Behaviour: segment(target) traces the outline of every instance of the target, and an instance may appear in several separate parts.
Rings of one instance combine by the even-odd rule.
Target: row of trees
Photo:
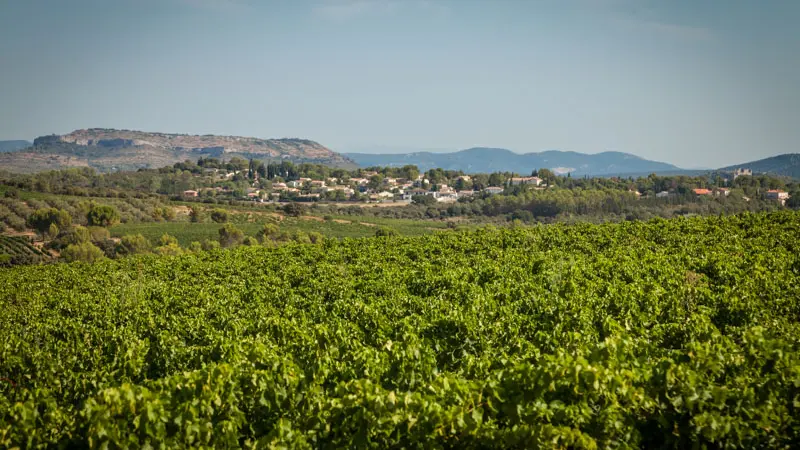
[[[56,208],[38,209],[28,217],[28,225],[35,230],[43,234],[47,233],[53,236],[58,235],[60,230],[67,230],[72,224],[72,216],[66,211]],[[98,227],[108,227],[119,222],[120,216],[118,211],[113,206],[93,204],[86,214],[87,221],[89,226]]]
[[[101,196],[138,195],[180,195],[184,190],[218,187],[240,195],[258,179],[262,182],[260,187],[269,188],[269,182],[295,180],[302,177],[317,179],[337,178],[346,184],[349,179],[371,176],[371,188],[378,189],[385,178],[397,178],[415,180],[421,173],[416,166],[410,165],[399,167],[374,167],[352,170],[333,168],[319,164],[250,160],[235,157],[226,162],[211,158],[183,162],[159,169],[141,169],[135,172],[99,173],[90,168],[76,168],[30,174],[14,174],[0,171],[0,183],[32,191]],[[670,191],[684,193],[695,188],[729,187],[743,189],[748,196],[770,189],[781,189],[796,193],[799,188],[797,183],[785,178],[764,175],[739,177],[735,180],[722,173],[712,173],[702,176],[651,176],[634,178],[558,176],[549,169],[539,169],[532,172],[550,186],[568,189],[605,189],[636,190],[643,193]],[[431,169],[423,174],[433,189],[442,184],[454,186],[458,190],[481,190],[489,186],[504,186],[508,179],[519,174],[511,172],[499,172],[488,174],[471,174],[467,179],[462,171]],[[233,177],[222,180],[213,170],[237,173]]]
[[[189,253],[236,247],[241,245],[250,246],[260,245],[274,247],[292,242],[304,244],[322,244],[326,238],[319,232],[306,232],[299,230],[281,230],[275,223],[267,223],[253,236],[248,236],[233,224],[226,223],[218,231],[218,240],[192,241],[185,249],[179,245],[177,238],[166,233],[154,244],[141,234],[124,235],[118,242],[111,241],[107,229],[77,226],[51,243],[50,248],[61,249],[62,259],[67,262],[81,261],[86,262],[94,262],[104,258],[114,259],[127,256],[154,253],[152,254],[173,256]],[[396,231],[385,227],[378,227],[375,233],[376,237],[396,236]]]
[[[140,234],[126,235],[112,248],[106,250],[105,256],[112,258],[137,254],[154,253],[164,255],[176,255],[188,252],[207,251],[222,248],[230,248],[242,245],[253,246],[258,245],[275,246],[290,242],[319,244],[324,241],[323,235],[316,232],[306,232],[299,230],[290,231],[282,230],[276,225],[272,223],[267,223],[253,236],[248,236],[233,224],[227,223],[218,229],[218,240],[193,241],[185,248],[180,247],[176,238],[167,234],[162,235],[157,244],[153,246],[147,238]]]

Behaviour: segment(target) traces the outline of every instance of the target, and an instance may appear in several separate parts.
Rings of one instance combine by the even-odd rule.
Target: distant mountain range
[[[141,168],[158,168],[186,160],[196,160],[202,157],[212,157],[229,159],[235,156],[264,160],[287,160],[297,163],[309,162],[347,168],[356,168],[355,163],[316,142],[302,139],[261,139],[252,137],[174,134],[96,128],[75,131],[65,135],[53,135],[36,138],[30,147],[12,152],[0,153],[0,168],[17,172],[31,172],[69,167],[90,166],[102,171],[133,170]]]
[[[470,173],[505,171],[527,174],[535,169],[547,168],[565,176],[568,172],[573,176],[601,176],[634,173],[671,172],[683,170],[673,165],[644,159],[631,154],[618,152],[604,152],[596,154],[589,154],[567,151],[547,151],[536,153],[519,154],[506,149],[480,147],[449,153],[418,152],[403,154],[383,154],[345,153],[345,155],[363,167],[376,166],[401,166],[409,164],[417,165],[422,170],[428,170],[432,168],[440,168],[450,170],[459,170]]]
[[[24,140],[0,140],[0,153],[17,151],[18,150],[23,149],[32,145],[32,143],[28,141]]]
[[[790,153],[732,166],[718,169],[722,171],[732,171],[738,168],[749,168],[754,174],[761,173],[767,173],[777,175],[787,176],[795,178],[800,178],[800,153]]]
[[[354,153],[377,154],[396,154],[419,153],[425,152],[434,153],[452,153],[458,151],[458,148],[442,148],[420,147],[397,146],[375,145],[370,146],[358,147],[352,147],[345,150],[339,150],[340,153]]]

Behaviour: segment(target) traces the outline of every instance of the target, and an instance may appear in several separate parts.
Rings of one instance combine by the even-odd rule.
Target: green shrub
[[[201,245],[203,250],[208,251],[218,249],[220,248],[220,245],[219,241],[211,240],[204,240]]]
[[[412,203],[416,205],[423,205],[428,206],[435,205],[438,201],[431,195],[420,194],[412,196]]]
[[[380,227],[376,230],[375,235],[377,237],[383,237],[394,236],[397,234],[394,230],[384,227]]]
[[[258,232],[256,236],[262,243],[272,239],[272,238],[278,234],[279,229],[275,224],[267,223],[269,224],[264,224],[263,228]]]
[[[119,212],[113,206],[107,205],[96,205],[91,207],[87,213],[87,221],[90,226],[108,227],[119,222],[120,218]]]
[[[105,257],[104,252],[99,248],[90,242],[84,242],[77,244],[69,244],[61,253],[61,257],[67,262],[73,262],[77,261],[86,262],[95,262]]]
[[[190,208],[190,212],[189,216],[192,223],[202,223],[205,217],[204,211],[200,207],[194,206]]]
[[[160,237],[159,242],[159,246],[178,245],[178,241],[177,238],[165,233]]]
[[[85,227],[78,225],[65,230],[62,230],[56,238],[49,244],[52,248],[59,249],[63,249],[70,245],[74,245],[91,242],[92,238],[91,232]]]
[[[117,253],[124,255],[140,254],[149,252],[151,248],[151,242],[141,234],[137,234],[135,235],[126,235],[121,238],[117,248]]]
[[[45,209],[39,209],[29,216],[27,221],[29,226],[42,233],[48,232],[51,224],[55,224],[60,229],[66,229],[72,224],[72,218],[68,212],[54,208],[47,208]]]
[[[161,217],[165,220],[170,221],[174,221],[176,217],[176,213],[174,209],[174,208],[166,206],[161,208]]]
[[[308,237],[311,242],[312,243],[316,244],[320,244],[324,242],[325,238],[324,237],[321,233],[312,231],[307,233]]]
[[[106,228],[94,226],[89,226],[91,227],[87,227],[90,235],[90,240],[93,242],[97,242],[104,241],[110,239],[110,231]]]
[[[219,243],[221,247],[226,248],[235,246],[240,244],[244,239],[244,233],[238,228],[231,224],[226,224],[221,228],[219,230]]]
[[[60,231],[58,226],[54,223],[51,223],[47,232],[47,236],[51,239],[53,239],[57,237]]]
[[[211,220],[217,223],[224,223],[228,221],[229,217],[228,212],[222,209],[214,209],[211,213]]]
[[[159,255],[174,256],[180,255],[184,253],[184,250],[176,243],[172,243],[160,246],[155,248],[154,252]]]
[[[292,234],[291,236],[291,240],[295,242],[307,244],[312,242],[308,234],[300,230],[295,230]]]
[[[292,217],[298,217],[302,215],[306,214],[307,210],[306,206],[295,202],[291,202],[283,207],[283,210],[286,215]]]

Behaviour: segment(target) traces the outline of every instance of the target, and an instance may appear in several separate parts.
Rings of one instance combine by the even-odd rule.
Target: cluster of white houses
[[[340,192],[344,198],[349,198],[358,192],[367,196],[372,201],[400,200],[407,201],[418,195],[428,195],[440,202],[453,202],[463,197],[472,196],[480,192],[488,194],[501,194],[505,188],[500,186],[490,186],[478,191],[468,189],[458,190],[446,184],[432,184],[422,174],[414,180],[399,179],[388,177],[383,179],[380,187],[370,186],[370,178],[378,172],[364,172],[361,178],[351,178],[347,180],[340,180],[336,178],[329,178],[325,180],[316,180],[305,177],[290,181],[272,183],[270,191],[253,187],[247,189],[246,198],[263,202],[268,199],[277,200],[283,198],[306,199],[312,200],[331,192]],[[531,185],[542,189],[546,186],[542,179],[535,177],[515,177],[508,180],[508,185]],[[187,190],[183,192],[183,197],[197,197],[203,193],[196,190]],[[453,181],[471,182],[471,178],[465,174]],[[223,188],[206,188],[201,191],[212,189],[219,192]]]
[[[400,197],[404,200],[410,200],[416,195],[427,195],[431,196],[440,202],[450,202],[457,201],[459,198],[475,196],[476,191],[472,190],[465,190],[457,191],[447,185],[439,184],[436,190],[410,189],[403,192]],[[543,179],[536,177],[514,177],[508,180],[508,185],[512,186],[519,185],[531,185],[537,187],[544,187]],[[491,195],[504,193],[505,188],[498,186],[489,186],[479,191]],[[463,178],[467,181],[470,181],[468,176],[458,177]]]

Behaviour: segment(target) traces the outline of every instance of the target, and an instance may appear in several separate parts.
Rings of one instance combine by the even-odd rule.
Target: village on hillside
[[[406,178],[385,177],[375,170],[362,170],[359,177],[328,177],[321,179],[302,177],[287,181],[281,177],[277,177],[270,181],[262,182],[257,172],[253,176],[253,181],[238,198],[262,203],[288,201],[316,201],[320,200],[341,201],[364,201],[376,203],[390,202],[397,203],[409,203],[417,196],[426,196],[440,203],[454,202],[461,198],[473,196],[482,193],[491,195],[504,193],[506,186],[528,185],[538,189],[545,189],[547,185],[542,178],[535,176],[494,179],[488,186],[475,186],[470,175],[460,175],[447,182],[427,179],[425,174],[419,174],[412,179]],[[232,195],[232,189],[217,186],[197,189],[184,190],[181,195],[187,199],[227,194]],[[232,179],[242,174],[243,171],[224,171],[210,168],[211,173],[217,174],[223,180]]]
[[[426,204],[455,202],[461,199],[507,193],[509,189],[520,188],[543,190],[552,187],[535,170],[531,176],[503,173],[466,175],[462,172],[444,171],[437,169],[420,174],[414,165],[388,172],[371,169],[360,169],[353,172],[341,171],[333,172],[338,176],[299,176],[292,166],[285,164],[253,167],[253,162],[238,161],[238,167],[229,163],[203,168],[197,175],[210,176],[214,181],[213,186],[200,187],[179,191],[179,197],[186,200],[200,200],[214,198],[225,198],[251,201],[259,203],[298,202],[315,202],[319,201],[406,204],[413,202]],[[685,196],[708,197],[730,197],[732,190],[732,182],[742,176],[753,177],[752,170],[745,168],[739,168],[704,187],[668,186],[664,189],[647,192],[632,186],[627,190],[638,199],[666,199]],[[790,197],[789,193],[779,189],[765,189],[761,195],[765,200],[773,200],[784,206]],[[236,184],[247,187],[235,188],[230,186]],[[619,182],[620,178],[612,177],[613,181]],[[746,196],[740,196],[746,201],[751,200]],[[549,173],[548,169],[542,169],[542,173]],[[390,176],[397,173],[404,176]]]

